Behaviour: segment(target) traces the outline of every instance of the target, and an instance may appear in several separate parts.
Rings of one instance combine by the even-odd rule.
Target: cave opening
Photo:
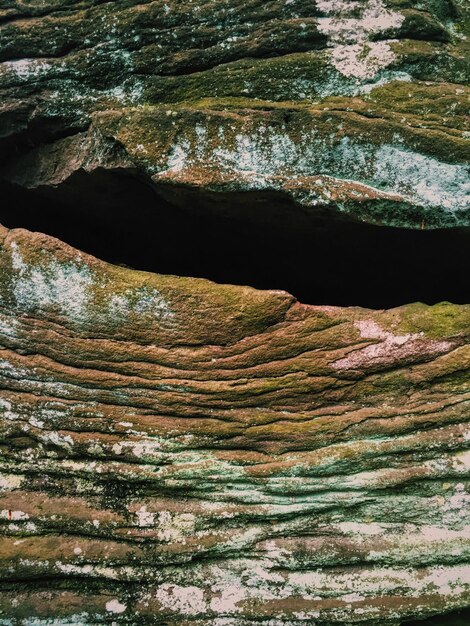
[[[443,301],[465,303],[470,301],[468,284],[470,229],[415,230],[360,223],[344,216],[336,217],[321,211],[312,212],[294,204],[287,196],[273,192],[206,192],[180,187],[150,184],[135,172],[99,169],[89,173],[77,171],[58,187],[46,187],[30,190],[6,181],[0,182],[0,223],[9,228],[21,227],[51,235],[83,251],[109,262],[158,273],[207,278],[216,282],[251,286],[261,289],[281,289],[289,292],[305,304],[354,306],[383,309],[418,301],[431,304]]]

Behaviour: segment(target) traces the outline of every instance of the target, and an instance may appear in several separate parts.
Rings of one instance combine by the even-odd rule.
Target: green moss
[[[437,339],[457,337],[463,338],[469,335],[470,329],[470,305],[457,305],[446,302],[443,302],[430,307],[424,304],[418,303],[412,304],[401,308],[403,316],[397,328],[400,332],[407,333],[416,333],[423,332],[427,337]]]
[[[330,64],[326,52],[311,52],[290,54],[277,58],[241,60],[226,64],[201,72],[192,73],[188,75],[170,77],[152,76],[146,83],[145,98],[149,103],[191,101],[208,97],[225,98],[236,98],[241,97],[251,99],[276,101],[296,100],[300,102],[320,99],[325,93],[340,92],[348,93],[357,87],[358,80],[340,75]]]
[[[466,84],[470,79],[470,69],[467,62],[468,52],[468,44],[460,39],[453,45],[434,44],[428,41],[406,40],[393,41],[390,43],[392,50],[398,55],[400,68],[417,80],[437,82],[445,82],[457,84]]]
[[[435,127],[444,126],[461,130],[467,130],[470,126],[468,118],[468,100],[470,96],[470,89],[464,85],[432,84],[393,81],[392,83],[375,88],[364,99],[368,102],[372,102],[389,111],[403,113],[414,118],[417,125]]]
[[[447,42],[450,41],[450,34],[442,23],[431,14],[423,11],[419,11],[412,9],[405,9],[400,12],[406,18],[400,28],[400,35],[403,37],[408,37],[412,39]]]

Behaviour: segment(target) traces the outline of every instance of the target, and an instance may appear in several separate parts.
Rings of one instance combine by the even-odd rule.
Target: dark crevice
[[[453,611],[433,617],[415,620],[406,621],[402,622],[403,626],[468,626],[470,623],[470,608],[466,608],[454,611]]]
[[[31,122],[27,119],[34,107],[29,104],[24,110],[19,112],[18,117],[22,122],[24,127],[20,130],[16,129],[11,134],[7,133],[0,138],[0,168],[4,166],[19,156],[33,150],[42,145],[50,145],[62,139],[75,136],[79,133],[87,130],[89,123],[77,123],[70,120],[66,124],[63,118],[56,118],[49,120],[41,116]],[[10,194],[14,192],[3,187],[0,179],[0,190],[2,194],[0,198],[0,206],[4,205],[10,199]],[[19,122],[14,113],[10,120],[10,125],[13,129]]]
[[[95,170],[91,175],[79,170],[57,187],[39,188],[33,191],[5,182],[0,182],[0,223],[10,228],[21,227],[50,234],[83,251],[110,262],[148,271],[183,276],[203,277],[218,282],[253,286],[260,289],[284,289],[305,303],[347,306],[356,305],[380,309],[419,301],[429,304],[445,301],[465,303],[470,301],[468,284],[470,228],[414,230],[364,224],[325,209],[312,212],[297,205],[285,195],[270,191],[218,193],[171,186],[155,187],[128,170]]]

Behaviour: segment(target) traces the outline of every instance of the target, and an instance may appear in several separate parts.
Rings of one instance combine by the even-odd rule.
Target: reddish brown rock
[[[397,626],[421,618],[426,626],[463,626],[470,605],[469,432],[469,306],[454,304],[387,306],[418,300],[468,302],[469,184],[468,60],[469,14],[466,0],[246,0],[2,0],[0,8],[0,223],[53,233],[82,251],[45,235],[0,227],[0,626],[136,625],[221,626]],[[218,284],[226,282],[284,288],[316,306],[301,304],[289,293]],[[160,271],[160,275],[108,264],[84,252],[110,261]],[[357,303],[378,308],[318,306]],[[213,277],[218,283],[182,275]]]
[[[467,487],[469,468],[468,307],[443,303],[432,307],[416,304],[385,311],[300,305],[289,294],[218,285],[202,280],[154,275],[108,265],[43,235],[3,229],[1,253],[1,422],[2,426],[0,607],[3,623],[70,623],[285,624],[398,624],[407,619],[447,612],[468,605],[470,540]]]

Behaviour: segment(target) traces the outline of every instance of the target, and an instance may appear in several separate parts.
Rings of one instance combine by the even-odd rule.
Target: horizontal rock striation
[[[470,448],[469,307],[445,302],[432,306],[416,303],[383,311],[391,303],[443,299],[466,300],[470,206],[468,97],[470,16],[467,0],[113,0],[2,0],[0,8],[0,195],[6,199],[0,213],[0,277],[0,626],[136,625],[179,626],[398,626],[418,619],[429,626],[464,626],[470,618]],[[273,287],[267,268],[272,264],[282,287],[308,282],[309,306],[283,291],[253,289],[170,275],[175,273]],[[112,233],[140,230],[143,239],[114,238]],[[324,303],[365,303],[378,308],[318,306]],[[155,274],[97,260],[101,258],[164,273]],[[75,246],[31,230],[54,233]],[[246,279],[256,264],[257,279]]]
[[[31,188],[60,185],[76,171],[127,168],[158,188],[228,192],[266,189],[290,196],[300,207],[297,212],[327,212],[332,219],[344,216],[371,223],[424,229],[469,225],[468,66],[469,11],[466,0],[424,0],[418,3],[405,0],[284,0],[237,2],[198,0],[188,4],[172,0],[103,2],[90,0],[29,2],[6,0],[0,10],[0,138],[4,156],[0,161],[0,178]],[[209,211],[210,201],[201,204]]]
[[[432,307],[416,304],[385,311],[301,305],[286,293],[219,285],[202,280],[156,275],[106,264],[45,235],[2,228],[0,258],[0,355],[1,475],[0,624],[183,624],[216,626],[329,624],[393,625],[466,607],[470,599],[469,440],[469,307],[444,303]]]

